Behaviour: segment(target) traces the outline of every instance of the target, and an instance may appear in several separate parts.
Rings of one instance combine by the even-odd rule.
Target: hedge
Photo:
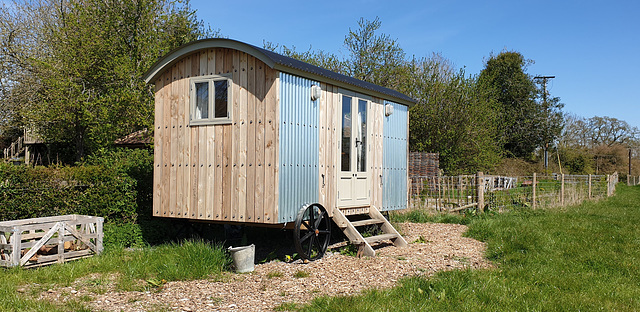
[[[105,217],[105,246],[114,245],[121,245],[125,246],[138,245],[144,242],[155,242],[165,238],[166,224],[157,224],[165,221],[151,219],[153,159],[152,152],[147,150],[137,150],[118,149],[114,150],[102,150],[75,166],[55,167],[33,167],[0,163],[0,221],[69,214],[81,214]]]

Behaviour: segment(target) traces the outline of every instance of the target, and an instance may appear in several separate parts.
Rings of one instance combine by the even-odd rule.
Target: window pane
[[[363,100],[358,100],[358,118],[357,123],[358,131],[356,144],[357,162],[357,172],[366,172],[366,151],[367,143],[366,145],[367,123],[367,101]]]
[[[351,98],[343,95],[342,108],[342,143],[341,166],[341,171],[351,171],[350,167],[351,145],[352,124],[351,117]]]
[[[209,95],[209,86],[208,82],[195,82],[196,96],[195,119],[205,119],[209,118],[209,107],[208,103]]]
[[[227,80],[220,80],[214,81],[215,89],[215,118],[226,118],[229,116],[228,113],[228,85]]]

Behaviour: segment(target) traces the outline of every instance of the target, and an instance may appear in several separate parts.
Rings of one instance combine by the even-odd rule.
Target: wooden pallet
[[[354,213],[353,208],[344,210],[342,209],[334,209],[333,220],[349,239],[351,244],[358,245],[358,256],[375,256],[375,251],[372,245],[387,241],[391,241],[396,247],[404,247],[408,245],[406,241],[380,212],[373,206],[366,208],[358,208],[359,214]],[[364,237],[359,230],[366,226],[377,226],[383,234],[373,236]]]
[[[0,222],[0,266],[7,267],[21,266],[26,267],[34,267],[64,262],[87,257],[101,253],[103,249],[103,218],[90,216],[76,215],[59,216],[7,221]]]

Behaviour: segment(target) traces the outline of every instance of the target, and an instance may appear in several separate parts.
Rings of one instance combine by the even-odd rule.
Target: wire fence
[[[627,179],[627,185],[632,186],[640,185],[640,176],[629,176],[628,174]]]
[[[601,198],[612,195],[615,190],[615,185],[618,181],[618,175],[566,175],[560,174],[511,177],[483,175],[480,173],[475,175],[446,176],[434,177],[415,177],[411,178],[410,208],[452,212],[480,208],[479,211],[501,211],[509,209],[521,208],[542,209],[577,204],[585,200]]]

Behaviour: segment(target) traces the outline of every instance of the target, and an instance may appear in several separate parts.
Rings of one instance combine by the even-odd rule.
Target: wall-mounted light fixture
[[[385,107],[385,116],[391,116],[389,115],[393,114],[394,108],[392,104],[386,104]]]
[[[316,85],[312,85],[311,88],[311,100],[314,101],[315,101],[321,98],[322,94],[322,90],[320,86]]]

